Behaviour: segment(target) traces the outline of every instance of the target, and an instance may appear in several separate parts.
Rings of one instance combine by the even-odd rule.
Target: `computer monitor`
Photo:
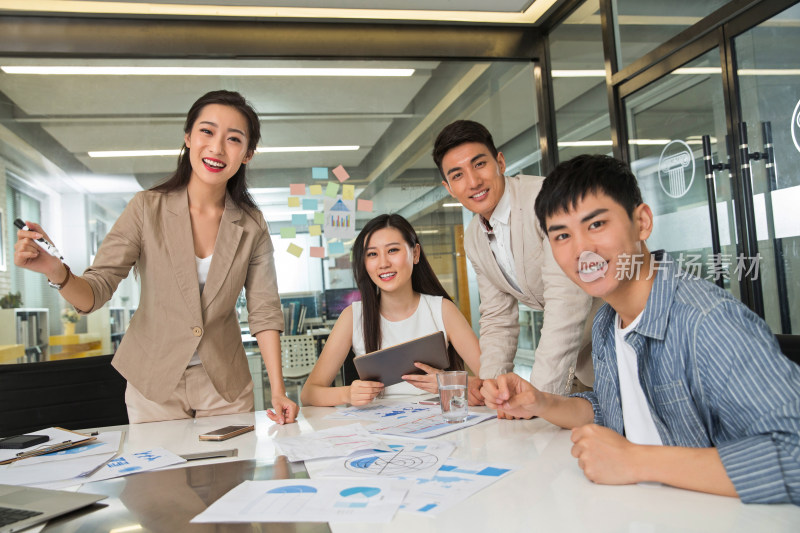
[[[362,300],[358,288],[349,288],[347,289],[329,289],[325,290],[326,316],[329,319],[338,318],[342,311],[354,302]]]

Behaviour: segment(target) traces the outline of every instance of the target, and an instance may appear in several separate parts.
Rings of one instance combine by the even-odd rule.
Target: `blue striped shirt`
[[[766,323],[727,292],[708,282],[691,276],[678,269],[669,255],[656,253],[658,271],[640,322],[626,338],[637,354],[640,382],[663,445],[689,447],[716,447],[725,469],[742,501],[749,503],[791,502],[800,506],[800,367],[783,356]],[[577,395],[592,402],[596,423],[624,434],[614,336],[615,311],[606,303],[595,316],[592,333],[593,359],[595,372],[594,391]]]

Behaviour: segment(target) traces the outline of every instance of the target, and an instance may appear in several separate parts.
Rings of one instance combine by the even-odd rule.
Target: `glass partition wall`
[[[286,308],[289,334],[306,331],[299,322],[302,307],[304,325],[324,326],[326,318],[335,316],[337,292],[354,287],[350,266],[350,250],[355,235],[367,220],[380,213],[400,213],[412,222],[439,278],[465,314],[470,317],[470,292],[463,243],[463,223],[470,218],[446,192],[430,155],[438,130],[455,119],[468,118],[487,125],[511,168],[539,174],[533,65],[530,61],[316,60],[85,59],[0,57],[0,93],[5,111],[0,130],[0,174],[6,201],[3,222],[6,257],[11,258],[16,237],[15,217],[41,222],[76,273],[88,267],[107,232],[133,195],[158,183],[173,172],[182,142],[184,115],[194,100],[207,91],[222,88],[242,92],[260,114],[263,138],[248,170],[250,190],[271,228],[280,292]],[[55,359],[64,348],[62,313],[66,304],[41,276],[15,266],[10,258],[0,276],[0,292],[22,295],[12,307],[48,310],[45,335],[54,341],[42,354]],[[138,304],[138,286],[132,272],[106,307],[79,321],[75,332],[88,335],[82,355],[113,352]],[[341,225],[329,223],[335,205],[347,211]],[[0,345],[18,343],[12,327]],[[27,346],[29,360],[41,360],[40,353]]]

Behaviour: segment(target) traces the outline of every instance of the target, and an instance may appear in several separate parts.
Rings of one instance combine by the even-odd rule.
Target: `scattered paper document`
[[[292,461],[308,460],[321,458],[346,456],[355,451],[362,449],[376,448],[388,450],[380,439],[368,433],[361,424],[350,424],[350,425],[331,428],[293,437],[275,438],[274,443],[277,448]]]
[[[155,448],[145,451],[125,454],[110,461],[99,471],[85,479],[86,482],[99,481],[157,469],[172,465],[187,462],[183,458],[163,448]]]
[[[449,458],[432,479],[416,476],[416,484],[410,488],[401,508],[403,511],[434,516],[447,508],[464,500],[498,480],[510,474],[517,467],[501,464],[479,463],[462,459]]]
[[[22,454],[27,455],[37,452],[48,453],[47,450],[51,448],[60,446],[66,448],[77,445],[86,441],[94,441],[95,437],[55,427],[44,429],[27,433],[27,434],[44,435],[49,437],[48,441],[40,445],[31,447],[23,450],[13,449],[0,449],[0,463],[15,461]]]
[[[355,406],[339,409],[335,412],[325,416],[326,419],[350,419],[354,418],[378,421],[407,419],[410,418],[418,418],[427,415],[441,413],[440,405],[431,406],[408,402],[398,403],[389,403],[383,404],[374,402],[364,406]]]
[[[376,449],[358,451],[345,458],[332,460],[331,465],[318,475],[324,477],[397,477],[432,478],[445,462],[455,448],[455,444],[445,441],[431,441],[427,442],[416,442],[390,443],[386,445],[391,451]]]
[[[122,434],[121,430],[108,432],[100,433],[95,440],[86,443],[86,444],[43,455],[32,457],[15,462],[13,466],[26,466],[41,463],[63,460],[102,454],[103,455],[110,453],[114,454],[119,451]]]
[[[469,413],[466,422],[451,424],[444,421],[441,413],[431,414],[430,413],[417,417],[410,417],[399,420],[395,419],[385,420],[371,425],[366,428],[372,433],[384,435],[392,435],[416,438],[430,438],[475,425],[479,423],[496,417],[496,414],[487,414]]]
[[[115,451],[98,454],[71,458],[65,457],[58,461],[52,461],[23,465],[16,463],[0,467],[0,484],[32,486],[72,480],[64,485],[69,486],[83,483],[87,480],[82,477],[108,462],[117,453]]]
[[[385,479],[356,480],[344,479],[309,480],[295,479],[291,480],[245,481],[222,497],[193,519],[191,523],[270,522],[330,522],[385,523],[390,522],[401,504],[409,486],[409,482]]]

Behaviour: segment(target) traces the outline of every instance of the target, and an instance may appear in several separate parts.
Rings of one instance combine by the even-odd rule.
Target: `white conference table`
[[[543,420],[493,420],[438,437],[456,444],[452,457],[517,465],[520,469],[434,518],[399,512],[390,524],[331,524],[331,531],[352,533],[403,532],[425,533],[489,531],[515,532],[520,531],[662,532],[671,531],[724,532],[783,531],[795,533],[800,530],[800,507],[789,505],[744,505],[736,499],[692,492],[659,485],[607,486],[597,485],[587,480],[571,455],[570,432],[556,427]],[[263,412],[125,426],[124,451],[134,452],[160,446],[179,454],[237,448],[238,457],[189,462],[187,466],[203,463],[249,459],[274,461],[276,452],[272,439],[279,436],[292,436],[354,422],[350,420],[323,419],[333,408],[303,407],[297,423],[282,426],[272,423]],[[256,431],[222,442],[199,442],[198,435],[226,425],[255,422]],[[306,466],[313,479],[320,462],[310,462]]]

